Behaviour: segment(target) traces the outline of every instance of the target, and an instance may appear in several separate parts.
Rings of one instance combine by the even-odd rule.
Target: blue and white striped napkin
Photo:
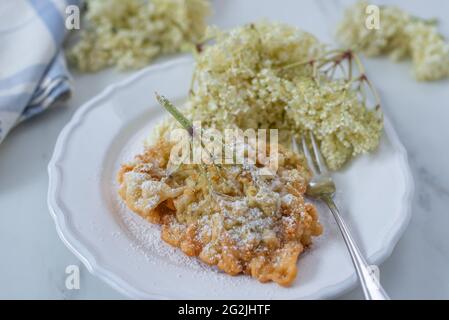
[[[69,73],[67,69],[64,56],[61,48],[67,31],[65,25],[66,15],[65,11],[67,6],[79,4],[79,0],[0,0],[0,144],[10,130],[19,123],[47,109],[55,103],[69,97],[71,89]]]

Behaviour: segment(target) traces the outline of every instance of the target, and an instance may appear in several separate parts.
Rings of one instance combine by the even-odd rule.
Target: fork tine
[[[293,134],[291,138],[292,151],[296,153],[300,154],[301,152],[298,145],[296,138]]]
[[[309,167],[313,174],[313,175],[317,175],[318,172],[314,162],[312,156],[309,151],[306,140],[304,134],[302,137],[302,145],[303,153],[307,161]]]
[[[310,131],[309,133],[313,151],[315,156],[314,158],[316,163],[318,167],[319,172],[322,174],[324,174],[328,172],[327,167],[323,158],[320,150],[312,132]]]

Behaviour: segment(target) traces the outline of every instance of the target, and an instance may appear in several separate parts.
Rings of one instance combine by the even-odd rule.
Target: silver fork
[[[310,144],[304,136],[302,138],[302,149],[313,175],[312,179],[309,183],[307,189],[306,194],[312,198],[319,199],[326,203],[333,215],[337,223],[349,252],[366,299],[369,300],[389,300],[390,298],[382,287],[374,272],[373,268],[368,264],[351,234],[348,227],[341,216],[337,207],[333,200],[333,197],[336,190],[335,184],[327,168],[318,146],[312,133],[309,131],[310,139]],[[299,148],[296,139],[292,137],[292,147],[294,151],[299,152]],[[312,146],[309,148],[308,144]]]

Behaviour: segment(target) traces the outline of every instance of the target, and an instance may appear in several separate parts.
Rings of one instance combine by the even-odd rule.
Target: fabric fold
[[[69,97],[71,91],[70,76],[62,49],[63,42],[68,30],[65,28],[66,10],[67,5],[79,4],[79,1],[71,0],[15,0],[0,2],[0,144],[13,127],[37,114],[41,113],[55,104]]]

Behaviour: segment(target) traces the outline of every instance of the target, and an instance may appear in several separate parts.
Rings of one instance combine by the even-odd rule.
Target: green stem
[[[160,95],[156,92],[155,93],[156,97],[159,103],[177,120],[185,130],[187,130],[190,135],[193,136],[193,124],[165,97]]]

